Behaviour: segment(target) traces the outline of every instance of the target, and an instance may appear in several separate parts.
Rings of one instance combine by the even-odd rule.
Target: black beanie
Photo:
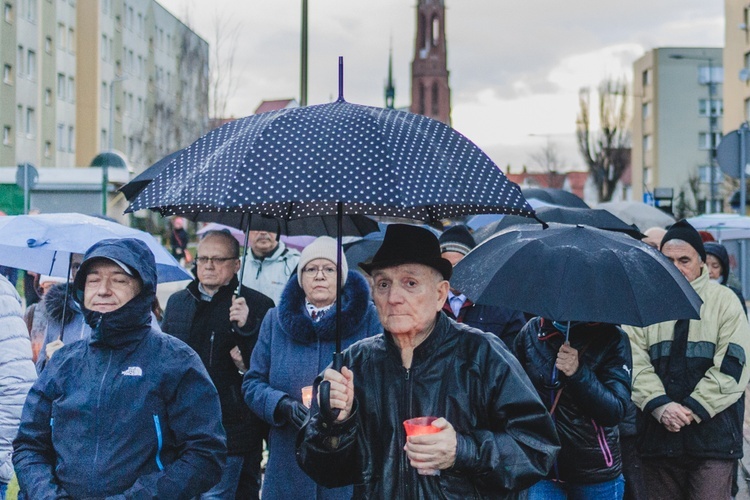
[[[457,225],[449,228],[442,233],[439,239],[441,253],[450,252],[456,252],[466,256],[476,245],[475,240],[465,225]]]
[[[660,251],[667,241],[674,239],[686,242],[696,250],[700,256],[702,261],[706,262],[706,252],[700,235],[696,229],[685,220],[683,219],[674,224],[668,229],[661,242]]]

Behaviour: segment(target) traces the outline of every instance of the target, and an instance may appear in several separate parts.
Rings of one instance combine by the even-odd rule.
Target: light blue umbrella
[[[146,232],[104,219],[76,213],[25,215],[0,217],[0,264],[7,266],[57,277],[67,277],[69,273],[69,262],[72,253],[84,254],[93,244],[105,239],[135,238],[145,242],[154,254],[157,267],[158,282],[180,281],[193,278],[153,236]]]

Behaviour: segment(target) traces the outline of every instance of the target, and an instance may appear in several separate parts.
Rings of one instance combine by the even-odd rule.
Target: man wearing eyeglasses
[[[235,296],[238,284],[237,272],[240,268],[239,243],[228,231],[208,231],[197,246],[197,279],[190,283],[187,288],[172,295],[168,301],[161,326],[163,331],[181,339],[198,353],[218,391],[221,404],[222,420],[227,436],[228,457],[220,482],[211,490],[203,495],[201,499],[234,499],[236,493],[238,498],[258,498],[262,441],[267,432],[266,425],[251,412],[244,402],[241,389],[243,375],[256,342],[260,324],[267,311],[274,306],[273,300],[258,292],[242,285],[239,297]],[[254,471],[250,485],[240,483],[240,474],[246,461],[253,466],[244,468]]]

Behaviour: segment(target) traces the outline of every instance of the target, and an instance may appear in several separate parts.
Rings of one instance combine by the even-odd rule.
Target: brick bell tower
[[[412,113],[422,114],[442,122],[450,126],[451,121],[450,89],[448,80],[449,74],[447,67],[447,55],[445,35],[445,9],[444,0],[419,0],[417,7],[417,25],[415,47],[415,53],[411,68],[412,76],[412,96],[410,109]]]

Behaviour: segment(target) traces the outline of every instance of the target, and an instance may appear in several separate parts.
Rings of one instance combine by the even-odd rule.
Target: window
[[[12,76],[13,78],[12,71],[12,66],[8,64],[4,64],[3,77],[3,82],[6,84],[11,84],[13,83]]]
[[[750,98],[744,100],[744,108],[745,112],[744,119],[746,120],[750,119]]]
[[[101,100],[100,105],[103,107],[108,107],[108,87],[106,83],[107,82],[102,82],[101,91],[100,102]]]
[[[108,144],[107,139],[107,133],[106,129],[102,129],[101,131],[100,138],[100,142],[102,149],[106,145]]]
[[[58,73],[57,78],[57,98],[60,100],[66,100],[65,75],[61,73]]]
[[[73,126],[69,126],[68,131],[68,151],[72,153],[75,152],[75,129]]]
[[[64,144],[65,125],[59,122],[57,125],[57,136],[56,134],[57,150],[60,151],[65,151]]]
[[[103,0],[102,3],[102,10],[103,14],[109,14],[111,9],[111,0]]]
[[[7,125],[3,127],[3,145],[11,145],[12,132],[11,127]]]
[[[106,34],[102,34],[101,53],[101,60],[106,61],[107,61],[107,46],[108,48],[107,38]]]
[[[17,46],[17,55],[16,62],[17,74],[19,78],[23,77],[24,73],[23,68],[24,59],[23,55],[24,53],[24,49],[22,45]]]
[[[50,158],[51,156],[51,144],[49,141],[45,141],[44,150],[44,157],[46,158]]]
[[[66,29],[64,24],[62,23],[58,23],[57,32],[57,47],[61,49],[65,49],[66,33]]]
[[[643,152],[652,150],[653,144],[653,140],[652,135],[648,134],[643,136]]]
[[[646,119],[650,117],[651,116],[652,104],[651,102],[647,102],[642,104],[642,119]]]
[[[52,38],[49,36],[48,35],[45,39],[45,52],[48,54],[52,54]]]
[[[72,53],[74,53],[76,49],[75,36],[75,32],[73,28],[69,28],[68,31],[68,50]]]
[[[652,84],[652,70],[653,69],[649,68],[642,72],[642,85],[644,86],[648,86]]]
[[[711,65],[710,72],[709,76],[709,67],[707,64],[698,67],[699,75],[698,80],[700,84],[714,83],[712,84],[723,83],[723,67],[719,65]]]
[[[68,100],[71,102],[75,102],[76,97],[75,86],[75,81],[74,77],[68,77],[68,87],[67,92]]]
[[[711,183],[711,171],[710,167],[706,165],[699,166],[699,177],[701,182],[706,183]],[[714,165],[713,169],[714,173],[714,183],[719,185],[722,181],[722,175],[720,167]]]
[[[16,128],[17,134],[21,135],[21,131],[25,128],[23,128],[23,107],[21,104],[17,105],[16,116]]]
[[[26,16],[27,20],[33,23],[36,22],[36,0],[27,0],[26,7]]]
[[[4,9],[3,14],[5,22],[10,23],[14,22],[13,21],[13,8],[12,4],[6,2],[4,5]]]
[[[723,115],[723,99],[714,99],[711,104],[711,116],[717,117]],[[708,116],[709,110],[709,99],[699,99],[699,112],[700,116]]]
[[[46,88],[45,91],[45,95],[44,99],[45,101],[45,105],[49,105],[48,106],[52,104],[52,91],[50,88]]]
[[[27,108],[26,113],[26,128],[25,130],[27,137],[34,137],[36,134],[36,125],[35,110],[32,108]]]
[[[26,73],[29,79],[34,80],[36,79],[36,55],[34,51],[28,49],[27,54],[27,60]]]
[[[717,147],[720,141],[722,136],[721,132],[714,132],[713,137],[713,145],[710,140],[711,134],[703,132],[699,134],[699,149],[704,150],[708,150]]]

